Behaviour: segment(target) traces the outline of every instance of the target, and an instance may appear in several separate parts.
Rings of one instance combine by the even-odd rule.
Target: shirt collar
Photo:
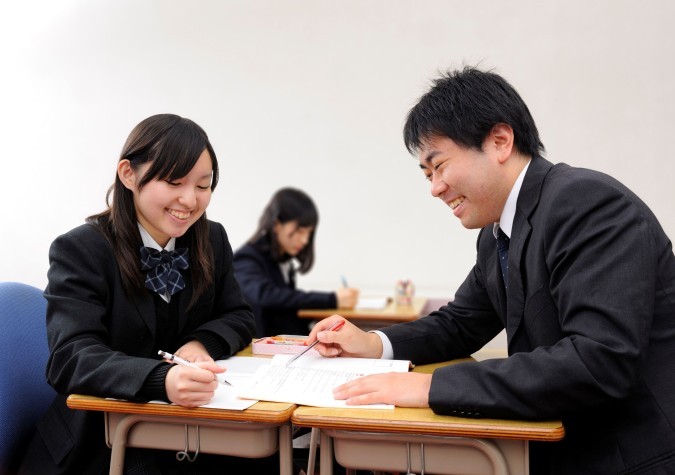
[[[498,229],[501,229],[510,239],[512,232],[513,224],[515,216],[517,202],[518,196],[522,186],[523,181],[531,160],[528,162],[520,173],[511,190],[506,202],[499,222],[495,222],[493,226],[493,233],[496,239]]]
[[[163,248],[155,241],[140,223],[137,223],[141,236],[144,247],[149,247],[161,251],[163,250],[172,251],[175,249],[175,245],[176,237],[171,237],[166,246]]]

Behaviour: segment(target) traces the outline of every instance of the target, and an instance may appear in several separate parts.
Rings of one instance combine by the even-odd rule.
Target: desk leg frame
[[[443,437],[415,435],[411,436],[363,432],[359,433],[348,431],[339,431],[321,430],[321,444],[320,455],[321,475],[333,475],[333,436],[352,436],[356,439],[361,440],[373,439],[397,441],[406,443],[408,457],[407,464],[408,473],[411,469],[410,444],[420,445],[421,454],[422,474],[425,468],[424,445],[427,441],[438,445],[441,440],[443,445],[468,447],[476,450],[483,454],[492,465],[492,475],[509,475],[510,473],[505,456],[497,446],[489,440],[459,437]],[[526,473],[530,471],[526,468]]]
[[[115,431],[111,449],[112,450],[109,475],[123,475],[126,448],[129,432],[136,424],[144,422],[154,422],[180,424],[185,425],[185,419],[181,418],[173,418],[161,416],[156,417],[145,415],[130,414],[119,421]],[[292,434],[290,422],[280,425],[278,429],[279,433],[278,447],[280,460],[280,475],[292,475],[293,471],[292,442]],[[222,421],[215,420],[211,422],[207,420],[202,420],[195,426],[213,426],[218,427],[222,425]],[[186,445],[186,451],[189,449]]]

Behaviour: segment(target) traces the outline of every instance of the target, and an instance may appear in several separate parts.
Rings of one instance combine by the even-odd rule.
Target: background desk
[[[339,309],[303,309],[298,312],[298,317],[302,318],[318,320],[328,317],[334,314],[339,314],[362,329],[367,330],[387,326],[395,323],[399,323],[414,320],[419,318],[426,303],[427,298],[419,297],[415,297],[411,306],[397,306],[392,300],[383,309],[355,309],[351,310]]]
[[[560,421],[533,422],[486,419],[473,419],[436,415],[430,409],[398,408],[391,410],[347,409],[299,407],[293,413],[292,420],[295,425],[321,429],[321,475],[332,475],[332,465],[333,451],[338,463],[345,467],[379,471],[445,474],[510,474],[527,475],[529,471],[529,441],[560,441],[564,436],[564,429]],[[441,364],[416,367],[415,371],[430,373]]]
[[[292,475],[292,440],[290,419],[296,405],[283,403],[259,402],[244,411],[204,408],[187,408],[175,405],[148,403],[138,403],[87,396],[71,395],[68,399],[68,406],[73,409],[103,411],[105,419],[106,442],[112,449],[110,474],[123,474],[125,447],[133,447],[184,451],[191,457],[197,452],[257,458],[266,457],[279,450],[281,475]]]

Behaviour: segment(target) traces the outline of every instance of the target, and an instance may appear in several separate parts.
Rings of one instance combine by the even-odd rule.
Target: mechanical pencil
[[[164,359],[171,363],[175,363],[180,365],[200,369],[204,369],[176,355],[160,350],[159,349],[158,354]],[[214,374],[216,380],[221,384],[232,386],[233,385],[224,379],[220,379]]]

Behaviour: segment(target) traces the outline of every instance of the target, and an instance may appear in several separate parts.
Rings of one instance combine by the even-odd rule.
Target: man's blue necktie
[[[504,283],[506,289],[508,289],[508,255],[509,243],[510,239],[506,235],[501,229],[498,229],[497,234],[497,246],[498,256],[500,264],[502,270],[502,274]]]
[[[141,246],[140,250],[141,256],[141,267],[143,271],[147,271],[145,282],[145,287],[162,295],[168,292],[170,296],[182,290],[186,286],[180,270],[189,268],[188,255],[189,251],[186,247],[169,251],[164,250],[160,251],[153,248]]]

